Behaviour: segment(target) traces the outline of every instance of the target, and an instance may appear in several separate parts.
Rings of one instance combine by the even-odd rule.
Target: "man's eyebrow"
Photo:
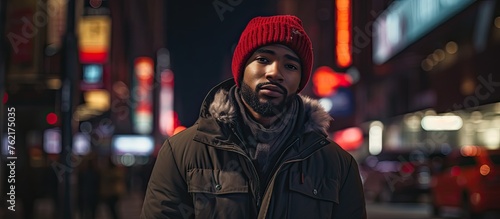
[[[265,53],[273,55],[275,55],[275,52],[271,50],[262,48],[260,48],[256,50],[256,53]]]
[[[297,57],[286,54],[285,53],[285,57],[290,60],[294,61],[298,63],[302,63],[300,61]]]
[[[272,55],[276,55],[276,53],[272,50],[262,48],[258,48],[260,49],[257,49],[255,53],[264,53]],[[290,60],[297,62],[297,63],[301,63],[299,59],[297,57],[287,54],[285,54],[285,57]]]

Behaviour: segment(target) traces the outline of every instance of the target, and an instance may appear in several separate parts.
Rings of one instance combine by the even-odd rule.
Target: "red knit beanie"
[[[234,51],[232,62],[232,73],[237,86],[240,87],[239,83],[242,77],[246,63],[255,50],[263,46],[271,44],[281,44],[286,46],[293,50],[299,57],[301,61],[302,73],[301,81],[299,85],[298,92],[304,88],[310,78],[313,62],[313,57],[312,44],[302,25],[302,21],[298,17],[290,15],[277,15],[279,16],[261,17],[253,18],[248,24],[241,35],[238,43]]]

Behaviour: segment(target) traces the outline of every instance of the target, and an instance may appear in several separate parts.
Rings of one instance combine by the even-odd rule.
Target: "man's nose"
[[[266,68],[266,78],[269,80],[273,81],[282,82],[284,78],[282,73],[282,69],[279,63],[280,62],[275,61]]]

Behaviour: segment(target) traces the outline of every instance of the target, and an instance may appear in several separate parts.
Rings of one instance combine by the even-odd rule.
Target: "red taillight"
[[[485,164],[481,166],[479,170],[480,174],[484,176],[486,176],[490,173],[491,169],[490,166],[489,166]]]
[[[484,180],[491,183],[494,182],[495,184],[500,183],[500,173],[496,168],[495,166],[491,166],[486,164],[484,164],[480,166],[479,171],[480,174]]]

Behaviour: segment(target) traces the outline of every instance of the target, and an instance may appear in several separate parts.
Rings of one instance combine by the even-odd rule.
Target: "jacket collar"
[[[238,115],[238,111],[229,93],[230,89],[236,84],[232,78],[224,81],[212,88],[205,98],[201,107],[199,118],[197,122],[198,126],[198,130],[211,136],[212,140],[205,139],[205,143],[210,143],[214,144],[218,141],[222,140],[224,141],[228,140],[222,132],[220,125],[229,125],[236,122]],[[332,120],[331,116],[325,111],[318,101],[304,95],[299,94],[300,109],[298,124],[303,124],[300,133],[315,132],[327,137],[327,131]]]
[[[229,90],[235,84],[233,80],[230,79],[223,82],[211,90],[211,91],[205,100],[202,109],[201,117],[208,116],[213,118],[223,123],[233,123],[237,116],[237,112],[232,100],[230,99]],[[304,132],[317,131],[326,135],[332,118],[323,108],[318,101],[304,95],[299,94],[299,96],[303,106],[302,110],[305,115]]]

